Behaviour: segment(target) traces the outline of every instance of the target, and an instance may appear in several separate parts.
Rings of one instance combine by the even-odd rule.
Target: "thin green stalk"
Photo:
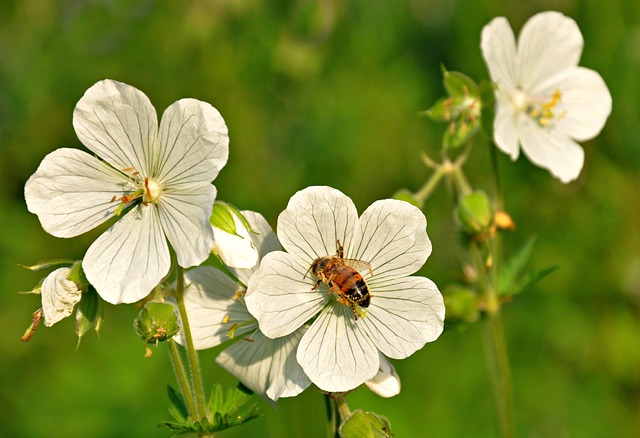
[[[495,264],[489,267],[491,271],[487,272],[487,267],[481,250],[475,242],[471,246],[471,253],[478,273],[481,295],[486,313],[486,317],[483,322],[484,335],[483,342],[486,353],[493,391],[497,409],[501,435],[504,438],[511,438],[515,435],[512,383],[511,373],[500,309],[500,304],[497,294],[497,276],[495,272]],[[490,244],[491,258],[495,257],[495,244]]]
[[[182,394],[186,403],[189,414],[191,418],[195,418],[197,414],[195,404],[188,381],[188,376],[176,344],[173,339],[169,339],[168,343],[171,362]]]
[[[342,420],[342,421],[346,421],[351,417],[352,413],[347,404],[345,396],[341,394],[333,394],[333,398],[335,402],[338,411]]]
[[[484,344],[487,354],[487,358],[490,371],[493,390],[498,412],[498,418],[500,426],[500,435],[504,438],[512,438],[515,434],[512,383],[509,361],[500,311],[499,307],[495,312],[489,312],[484,322]]]
[[[194,347],[193,340],[184,301],[184,284],[183,267],[177,266],[177,276],[176,299],[181,319],[185,339],[187,358],[192,378],[192,388],[194,392],[195,406],[197,417],[193,420],[198,421],[206,416],[204,390],[202,376],[197,353]]]
[[[447,169],[443,166],[438,166],[426,182],[414,195],[414,196],[421,204],[425,202],[431,194],[438,184],[447,173]]]
[[[338,432],[339,424],[339,420],[335,406],[329,394],[324,394],[325,408],[328,421],[327,426],[327,434],[328,438],[338,438],[339,436]]]

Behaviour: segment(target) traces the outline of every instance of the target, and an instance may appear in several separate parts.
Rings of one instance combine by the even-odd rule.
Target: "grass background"
[[[506,249],[519,247],[530,235],[537,235],[535,266],[559,265],[560,269],[503,309],[513,370],[518,437],[635,437],[640,435],[640,119],[640,3],[623,0],[508,1],[504,0],[293,1],[235,0],[218,1],[148,0],[3,0],[0,4],[0,287],[4,300],[0,310],[0,435],[9,437],[168,436],[155,425],[168,418],[165,386],[174,381],[164,347],[148,359],[132,328],[134,306],[106,306],[102,336],[88,335],[77,351],[71,318],[48,329],[41,327],[29,344],[18,341],[39,303],[37,297],[15,293],[31,289],[41,277],[16,266],[56,257],[81,258],[97,232],[64,241],[45,234],[23,203],[23,185],[45,155],[58,147],[81,147],[70,124],[74,105],[90,85],[104,78],[117,79],[144,90],[159,111],[183,96],[210,102],[221,111],[230,129],[230,160],[215,183],[221,199],[263,213],[273,225],[292,193],[311,184],[333,185],[353,198],[360,211],[403,186],[416,190],[429,175],[419,159],[420,151],[437,151],[442,128],[416,115],[443,94],[440,65],[467,73],[478,80],[488,78],[479,50],[480,30],[495,16],[506,16],[517,31],[533,13],[554,8],[576,19],[586,42],[581,64],[601,73],[613,94],[613,112],[600,137],[585,144],[586,164],[578,181],[565,186],[522,158],[515,163],[499,156],[507,206],[519,229],[505,238]],[[478,325],[445,332],[439,340],[396,365],[404,386],[399,396],[385,401],[360,388],[347,397],[351,406],[387,414],[398,436],[496,436],[497,429]],[[301,396],[281,401],[278,411],[259,401],[264,416],[242,428],[225,432],[221,436],[326,437],[323,398],[312,388]],[[444,288],[458,263],[458,244],[452,224],[450,193],[441,186],[424,208],[434,252],[421,272]],[[488,151],[477,149],[470,158],[472,184],[488,188]],[[206,380],[236,384],[214,364],[215,350],[201,356]]]

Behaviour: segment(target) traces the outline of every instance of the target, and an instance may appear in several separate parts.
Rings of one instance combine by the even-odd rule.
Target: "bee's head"
[[[326,270],[327,266],[331,260],[331,258],[329,257],[321,257],[317,259],[316,259],[312,265],[310,269],[312,273],[318,277],[320,273]]]

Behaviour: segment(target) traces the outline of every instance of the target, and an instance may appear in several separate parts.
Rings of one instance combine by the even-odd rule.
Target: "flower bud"
[[[376,394],[384,398],[392,397],[399,394],[401,387],[401,382],[394,368],[388,360],[384,356],[380,355],[380,364],[378,373],[371,379],[364,383],[367,388]]]
[[[456,219],[466,233],[473,235],[478,235],[486,231],[491,225],[494,217],[493,208],[487,195],[481,191],[475,191],[475,192],[462,196],[459,201],[456,211]]]
[[[41,287],[42,307],[46,327],[50,327],[62,319],[71,315],[75,306],[81,299],[82,295],[82,291],[75,282],[68,279],[72,270],[71,268],[58,268],[49,274],[44,280]]]
[[[443,295],[446,312],[446,323],[449,324],[458,322],[469,324],[478,320],[480,314],[477,305],[477,296],[473,291],[458,285],[450,285],[443,291]]]
[[[248,222],[238,210],[229,204],[217,200],[214,205],[210,221],[213,228],[214,240],[212,251],[217,254],[225,265],[234,268],[248,269],[254,267],[258,261],[258,252],[251,238],[250,232],[252,231]]]
[[[139,312],[134,322],[134,327],[136,331],[146,343],[155,343],[169,339],[177,333],[180,329],[177,316],[175,312],[173,304],[158,302],[147,302]]]

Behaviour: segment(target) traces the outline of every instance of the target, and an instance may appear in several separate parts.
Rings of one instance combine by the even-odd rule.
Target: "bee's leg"
[[[350,303],[350,306],[353,312],[355,320],[356,322],[358,319],[358,309],[356,304],[354,303]]]
[[[344,249],[342,244],[339,239],[338,241],[337,239],[337,257],[340,258],[344,258]]]
[[[319,286],[322,282],[322,280],[318,280],[315,285],[312,289],[312,291],[318,289]]]

